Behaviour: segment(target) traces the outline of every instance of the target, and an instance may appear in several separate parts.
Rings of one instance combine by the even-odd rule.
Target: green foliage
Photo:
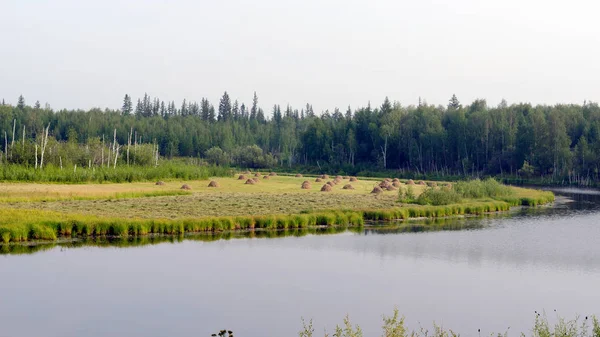
[[[491,198],[507,197],[513,194],[512,190],[509,186],[503,185],[496,181],[495,179],[490,178],[483,181],[478,179],[475,180],[458,182],[454,185],[453,189],[461,196],[465,198],[479,199],[488,197]]]
[[[447,205],[461,202],[461,196],[454,190],[450,188],[440,188],[442,189],[434,188],[427,188],[424,192],[420,194],[416,201],[416,203],[423,205]]]
[[[211,164],[219,166],[226,166],[230,165],[231,161],[231,159],[229,155],[220,148],[218,147],[212,147],[205,152],[205,157],[207,161]]]
[[[75,169],[71,168],[67,169],[50,165],[41,169],[37,169],[20,165],[6,165],[0,166],[0,181],[50,182],[62,183],[109,182],[120,183],[125,182],[148,181],[154,181],[160,179],[197,180],[202,179],[206,179],[213,176],[228,176],[233,173],[227,168],[211,166],[201,166],[168,161],[166,162],[161,162],[159,166],[118,166],[115,168],[110,167],[88,168],[83,167]]]

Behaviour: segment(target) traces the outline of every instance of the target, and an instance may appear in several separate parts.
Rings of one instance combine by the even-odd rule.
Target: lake
[[[144,239],[151,244],[124,247],[117,245],[53,245],[28,254],[0,254],[0,336],[209,336],[220,329],[232,329],[236,336],[296,336],[302,326],[301,317],[314,320],[316,336],[323,336],[324,327],[330,334],[346,314],[365,331],[365,336],[381,336],[382,314],[390,315],[396,306],[411,329],[432,326],[433,321],[467,336],[507,331],[513,337],[532,328],[535,311],[545,310],[551,319],[558,314],[571,318],[577,315],[600,314],[600,195],[592,191],[566,189],[557,191],[556,206],[517,210],[505,215],[453,220],[460,230],[413,232],[386,227],[347,231],[338,230],[326,235],[291,235],[263,234],[273,238],[251,237],[246,234],[227,236],[231,240],[187,240]]]

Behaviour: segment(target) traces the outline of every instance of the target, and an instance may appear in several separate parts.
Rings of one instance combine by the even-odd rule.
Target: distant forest
[[[146,144],[148,156],[137,164],[152,163],[157,153],[162,157],[201,157],[219,165],[236,165],[250,167],[289,167],[303,165],[350,171],[369,170],[401,170],[428,174],[540,176],[576,181],[598,179],[600,162],[600,107],[595,103],[556,105],[508,104],[504,101],[495,107],[487,106],[485,99],[462,105],[454,94],[445,107],[422,103],[406,106],[386,98],[381,105],[315,113],[310,103],[300,108],[275,105],[266,112],[260,107],[256,92],[250,106],[234,100],[225,92],[216,107],[205,98],[199,101],[167,102],[145,95],[134,103],[129,95],[125,95],[121,110],[54,110],[37,102],[31,107],[21,95],[16,106],[3,103],[0,107],[1,162],[35,166],[33,152],[36,145],[43,145],[43,131],[47,126],[50,142],[47,162],[53,165],[74,164],[84,166],[104,164],[104,159],[93,149],[112,150],[118,161],[125,161],[125,152],[117,149],[130,144]],[[66,144],[71,144],[72,152],[57,156],[60,151],[67,151]]]

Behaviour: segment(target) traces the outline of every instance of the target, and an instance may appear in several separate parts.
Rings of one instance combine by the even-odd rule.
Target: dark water
[[[330,333],[346,314],[365,331],[365,336],[381,336],[381,314],[390,314],[397,307],[410,327],[430,326],[433,321],[460,332],[464,336],[475,336],[479,327],[484,335],[505,331],[510,325],[509,336],[530,330],[534,311],[546,310],[552,318],[556,309],[561,316],[600,314],[600,194],[569,190],[559,193],[571,199],[560,202],[554,207],[516,211],[510,215],[456,221],[454,228],[464,227],[468,229],[449,231],[408,232],[389,228],[323,233],[305,232],[259,234],[257,238],[231,236],[166,242],[162,239],[146,239],[114,245],[60,245],[30,249],[5,248],[0,258],[0,336],[207,336],[221,328],[234,330],[237,336],[296,336],[301,327],[300,317],[314,318],[317,335],[322,337],[325,326]]]

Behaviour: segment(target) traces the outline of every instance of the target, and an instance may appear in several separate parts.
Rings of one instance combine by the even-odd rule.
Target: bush
[[[461,196],[455,191],[449,188],[443,188],[439,189],[433,188],[428,188],[417,198],[416,203],[423,205],[447,205],[461,202]]]

